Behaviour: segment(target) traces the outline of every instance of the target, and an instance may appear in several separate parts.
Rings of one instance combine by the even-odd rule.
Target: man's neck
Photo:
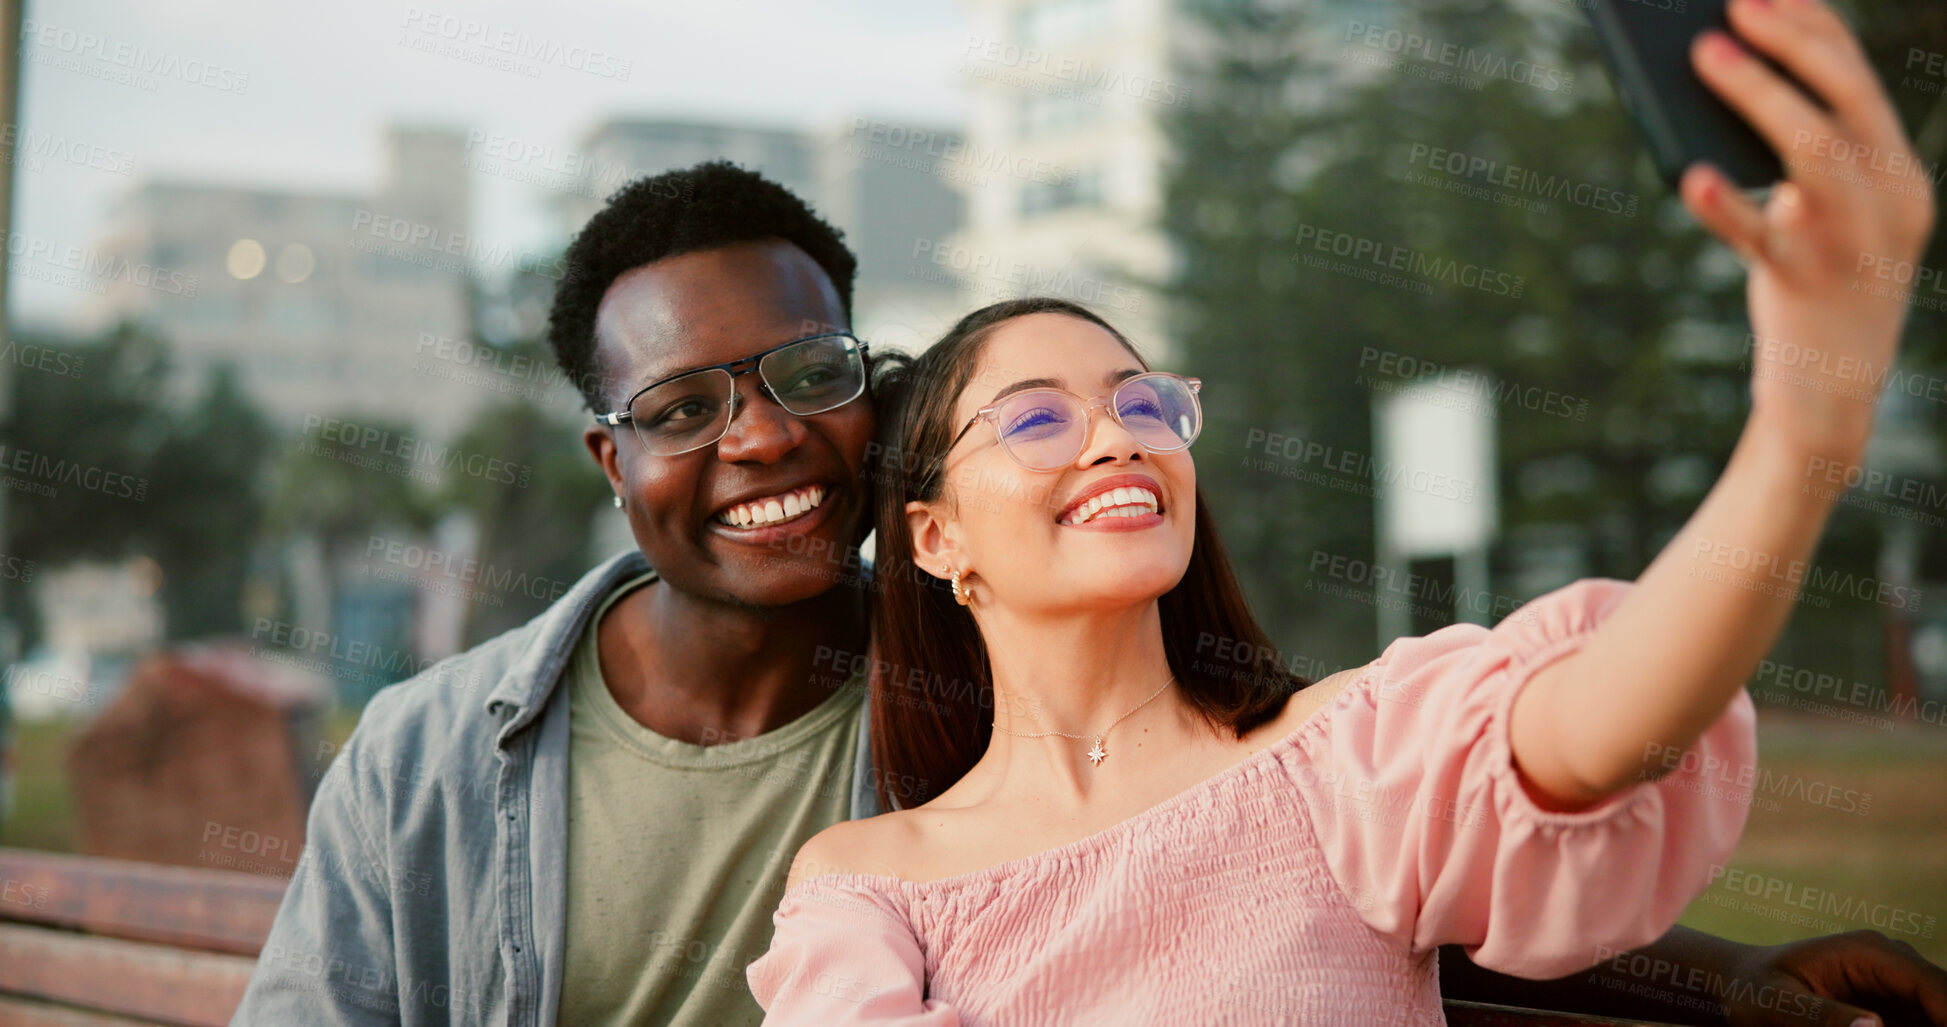
[[[717,745],[763,734],[792,722],[826,700],[849,676],[849,668],[865,650],[868,637],[862,599],[856,590],[840,587],[787,607],[752,608],[696,597],[657,580],[624,596],[610,607],[597,626],[601,671],[608,690],[631,719],[664,736],[699,745]]]

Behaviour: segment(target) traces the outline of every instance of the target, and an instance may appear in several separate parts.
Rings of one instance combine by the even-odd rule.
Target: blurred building
[[[1152,358],[1169,359],[1159,298],[1141,283],[1163,281],[1170,267],[1170,250],[1160,229],[1167,145],[1159,119],[1166,106],[1189,103],[1188,89],[1171,75],[1170,46],[1176,4],[1161,0],[967,0],[974,22],[960,69],[971,96],[964,175],[958,182],[967,200],[967,227],[950,240],[947,266],[960,274],[963,303],[970,307],[1017,295],[1048,294],[1087,303],[1123,330]]]
[[[558,162],[578,169],[583,187],[563,191],[556,207],[563,239],[571,239],[616,189],[636,178],[720,158],[761,172],[807,200],[819,214],[843,230],[860,263],[854,298],[856,331],[870,342],[914,348],[932,340],[962,310],[956,286],[946,275],[929,274],[932,245],[960,228],[963,201],[946,176],[951,170],[923,153],[872,142],[888,122],[863,116],[825,129],[804,131],[760,126],[675,120],[614,119],[600,125],[581,142],[572,160]],[[937,146],[960,140],[957,132],[929,126],[916,129]]]
[[[1180,71],[1184,53],[1199,44],[1188,15],[1173,0],[965,0],[975,22],[959,68],[973,102],[958,185],[967,201],[967,227],[951,239],[946,265],[959,272],[964,306],[1027,294],[1053,295],[1087,304],[1126,332],[1151,359],[1168,363],[1173,355],[1162,297],[1151,287],[1169,280],[1174,259],[1161,227],[1169,150],[1163,119],[1190,108],[1195,99],[1191,79]],[[1327,0],[1312,7],[1293,46],[1315,55],[1320,76],[1292,97],[1294,103],[1329,102],[1335,80],[1380,73],[1368,66],[1333,59],[1335,39],[1357,20],[1386,24],[1397,19],[1378,0]]]
[[[139,187],[110,218],[116,232],[100,246],[105,256],[156,269],[153,274],[119,276],[106,295],[109,316],[139,320],[169,340],[176,365],[172,393],[193,396],[218,360],[235,364],[246,393],[282,426],[303,426],[307,417],[372,417],[404,422],[427,434],[448,435],[491,394],[481,389],[431,388],[413,364],[439,340],[466,340],[471,329],[470,298],[477,285],[530,257],[480,245],[469,233],[470,177],[462,166],[466,136],[452,130],[394,127],[387,133],[387,170],[381,189],[370,195],[265,189],[154,180]]]

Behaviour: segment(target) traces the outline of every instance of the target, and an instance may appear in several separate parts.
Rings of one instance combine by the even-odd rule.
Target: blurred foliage
[[[543,396],[511,398],[481,409],[451,444],[460,451],[520,468],[518,483],[435,463],[375,465],[374,450],[329,434],[280,431],[253,406],[230,367],[218,364],[192,401],[170,404],[158,385],[172,377],[167,343],[125,324],[93,340],[32,340],[67,357],[74,374],[21,372],[12,376],[14,414],[2,438],[10,454],[21,451],[127,476],[141,485],[139,498],[68,485],[48,496],[17,490],[8,496],[5,551],[34,559],[37,579],[71,561],[152,557],[161,567],[167,641],[245,633],[247,595],[276,604],[284,617],[295,616],[294,589],[318,586],[327,592],[307,609],[329,612],[374,538],[425,541],[443,516],[465,510],[479,530],[475,561],[513,575],[520,586],[485,592],[496,600],[470,604],[465,636],[469,645],[529,620],[587,569],[588,526],[609,491],[584,452],[576,427],[538,405]],[[23,627],[23,644],[30,649],[41,636],[30,588],[10,579],[4,609]],[[293,566],[293,542],[316,545],[325,578],[311,581]],[[501,346],[542,367],[553,360],[542,341],[526,337]],[[415,434],[404,422],[361,416],[360,427],[397,438]],[[337,625],[306,623],[303,627],[337,633]]]
[[[526,400],[510,400],[481,411],[456,443],[465,452],[491,453],[522,470],[515,486],[477,476],[454,476],[442,494],[445,504],[470,510],[479,526],[478,557],[482,564],[528,582],[528,587],[504,590],[505,605],[473,605],[465,631],[468,646],[523,624],[541,612],[588,569],[588,526],[613,493],[585,450],[578,431]],[[553,353],[540,340],[524,340],[505,347],[510,354],[549,367]]]
[[[1167,172],[1163,227],[1179,253],[1170,294],[1188,370],[1205,377],[1209,421],[1198,471],[1256,607],[1288,651],[1336,668],[1372,658],[1374,610],[1311,589],[1319,554],[1365,558],[1374,551],[1373,499],[1355,484],[1304,486],[1254,462],[1266,434],[1296,437],[1375,461],[1370,409],[1377,390],[1408,379],[1376,369],[1385,358],[1484,370],[1539,401],[1471,399],[1495,407],[1500,466],[1500,534],[1491,556],[1493,591],[1520,600],[1588,574],[1634,578],[1694,509],[1725,463],[1749,408],[1743,270],[1662,184],[1608,81],[1593,34],[1576,7],[1447,0],[1411,5],[1184,0],[1193,28],[1180,43],[1179,63],[1195,101],[1164,120],[1177,159]],[[1329,231],[1522,277],[1520,298],[1436,280],[1425,293],[1302,265],[1301,231]],[[1365,21],[1555,72],[1548,80],[1474,74],[1364,45],[1353,23]],[[1899,0],[1854,18],[1881,70],[1897,79],[1912,32],[1941,23],[1943,7],[1927,0]],[[1871,514],[1839,507],[1817,562],[1871,574],[1880,525]],[[1939,314],[1912,312],[1904,360],[1931,367],[1941,359]],[[1944,118],[1938,97],[1893,88],[1910,129]],[[1432,166],[1436,148],[1493,163],[1502,180]],[[1453,71],[1486,81],[1479,89],[1416,74]],[[1812,619],[1800,639],[1849,630]],[[1570,191],[1505,184],[1554,181]]]
[[[238,388],[232,368],[213,366],[199,398],[185,405],[172,405],[158,387],[171,368],[166,344],[125,323],[89,346],[70,346],[40,338],[31,342],[72,355],[76,374],[20,373],[13,375],[12,417],[5,429],[5,445],[81,472],[81,478],[53,483],[52,496],[19,489],[8,496],[6,551],[28,555],[44,568],[84,559],[113,560],[146,555],[160,566],[166,638],[179,639],[241,630],[241,597],[265,513],[259,473],[270,444],[266,421]],[[31,624],[31,606],[17,591],[6,606]]]

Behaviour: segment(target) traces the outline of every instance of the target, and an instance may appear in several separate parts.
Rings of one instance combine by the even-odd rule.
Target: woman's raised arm
[[[1780,153],[1789,175],[1759,208],[1707,165],[1692,166],[1681,183],[1687,207],[1744,260],[1751,322],[1752,412],[1723,474],[1692,518],[1638,579],[1637,586],[1581,649],[1536,673],[1514,704],[1510,727],[1513,756],[1528,785],[1564,809],[1586,806],[1638,780],[1658,775],[1717,717],[1775,640],[1799,592],[1819,580],[1809,562],[1826,520],[1871,432],[1878,390],[1893,362],[1917,265],[1934,224],[1933,178],[1919,162],[1854,34],[1821,0],[1731,0],[1730,19],[1737,33],[1816,91],[1829,109],[1820,109],[1725,34],[1709,33],[1698,39],[1691,54],[1698,73]],[[1879,601],[1901,604],[1918,598],[1882,587]]]

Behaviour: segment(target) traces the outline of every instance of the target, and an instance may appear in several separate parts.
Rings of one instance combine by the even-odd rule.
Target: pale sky
[[[612,116],[653,116],[752,121],[785,127],[814,127],[862,114],[951,125],[963,121],[962,51],[969,31],[967,10],[954,0],[698,0],[559,0],[546,5],[491,2],[400,3],[366,0],[321,4],[188,0],[159,4],[94,0],[29,1],[23,65],[20,131],[129,173],[49,159],[17,169],[13,232],[59,245],[94,246],[110,229],[113,202],[149,177],[360,193],[377,185],[382,169],[382,127],[389,121],[448,124],[568,149],[594,125]],[[488,244],[531,245],[551,239],[542,189],[482,175],[475,180],[475,234]],[[410,46],[465,32],[458,18],[476,22],[467,50],[486,56],[497,38],[563,54],[553,63],[527,59],[538,78],[423,51]],[[10,285],[16,322],[65,322],[89,297],[72,289],[15,275]],[[586,50],[631,62],[626,82],[566,66]],[[106,80],[103,74],[140,74],[143,85]],[[188,80],[207,74],[215,86]]]

